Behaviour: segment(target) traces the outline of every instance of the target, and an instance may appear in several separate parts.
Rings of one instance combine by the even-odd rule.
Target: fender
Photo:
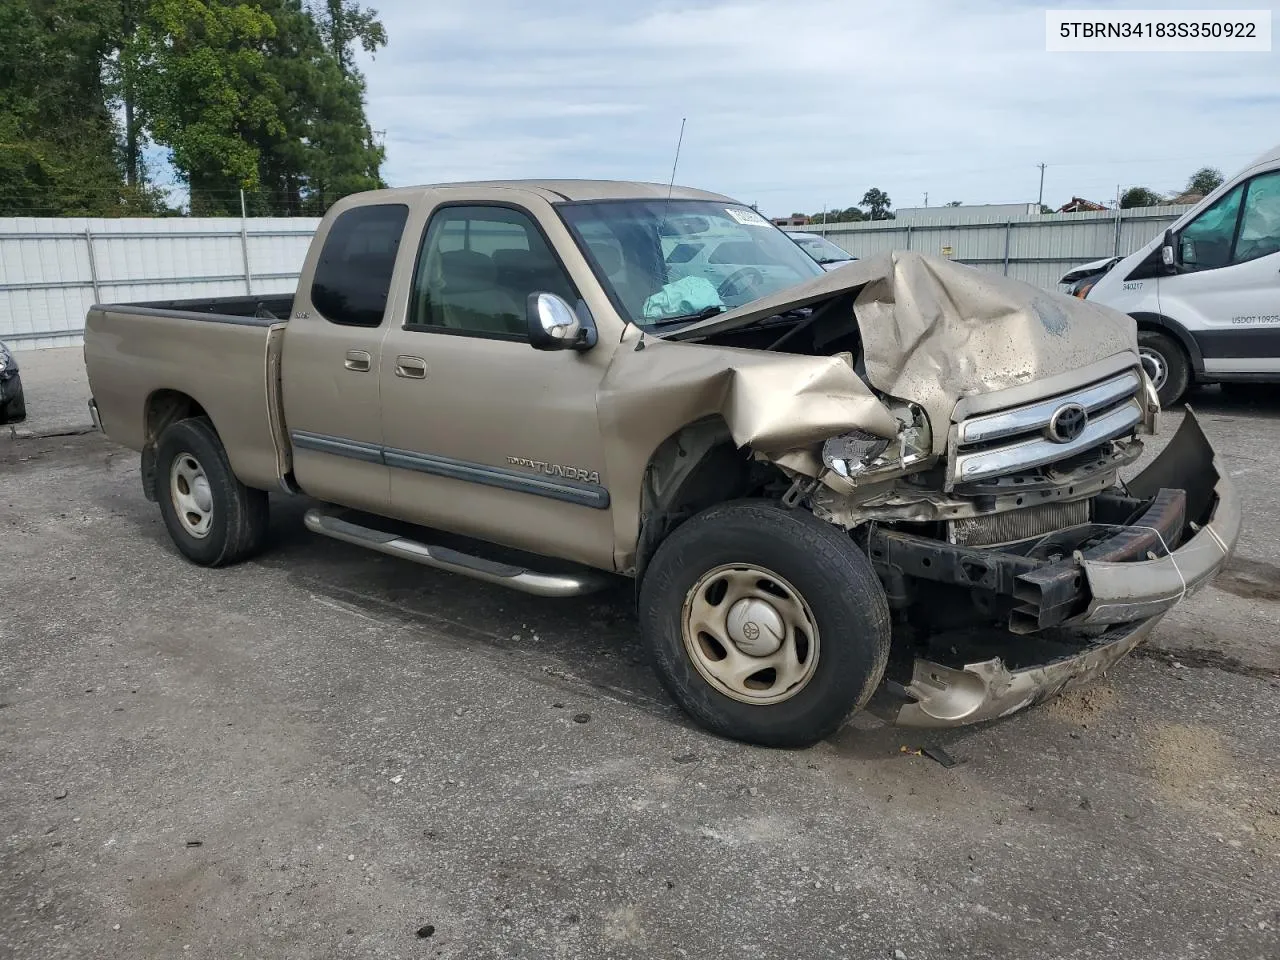
[[[1137,312],[1129,314],[1140,326],[1169,332],[1181,344],[1190,359],[1194,374],[1199,378],[1204,375],[1204,360],[1199,346],[1192,335],[1177,321],[1160,314],[1147,312]]]

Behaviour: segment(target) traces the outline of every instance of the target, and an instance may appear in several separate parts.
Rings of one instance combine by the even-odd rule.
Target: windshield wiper
[[[726,311],[725,306],[711,306],[692,314],[663,318],[651,321],[645,325],[651,328],[664,327],[679,324],[692,323],[711,318]]]

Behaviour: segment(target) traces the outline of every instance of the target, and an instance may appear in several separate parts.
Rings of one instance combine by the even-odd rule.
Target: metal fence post
[[[904,250],[911,250],[912,225],[909,223],[905,225],[905,243]]]
[[[1122,211],[1119,205],[1117,204],[1115,220],[1114,237],[1113,252],[1113,256],[1120,256]]]
[[[99,279],[95,255],[92,232],[90,227],[86,226],[84,232],[86,243],[90,277],[95,304],[101,303]]]
[[[247,239],[247,220],[244,191],[240,189],[240,202],[242,214],[240,232],[246,289],[247,295],[252,295],[252,278],[250,264],[249,249]]]
[[[1004,245],[1003,264],[1003,275],[1007,276],[1009,271],[1012,221],[1006,221],[1005,241]]]

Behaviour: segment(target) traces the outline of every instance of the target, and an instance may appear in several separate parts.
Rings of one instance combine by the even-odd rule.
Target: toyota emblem
[[[1050,440],[1057,443],[1068,443],[1080,438],[1088,423],[1088,414],[1084,407],[1077,403],[1069,403],[1061,406],[1055,410],[1050,419],[1047,429],[1047,435]]]

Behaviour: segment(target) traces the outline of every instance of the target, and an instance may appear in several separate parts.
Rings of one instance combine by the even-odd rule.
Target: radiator
[[[988,546],[1005,544],[1051,533],[1066,528],[1089,522],[1090,516],[1089,500],[1048,503],[986,516],[954,520],[948,523],[948,538],[951,543],[963,546]]]

